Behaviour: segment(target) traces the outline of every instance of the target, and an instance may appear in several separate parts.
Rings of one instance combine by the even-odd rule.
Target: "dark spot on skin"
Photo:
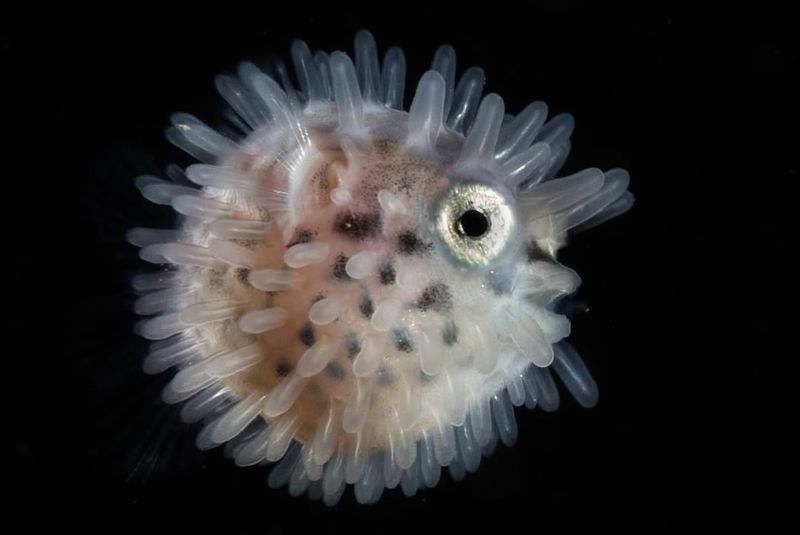
[[[486,280],[489,287],[495,295],[500,296],[509,293],[510,289],[510,278],[493,271],[487,275]]]
[[[348,257],[340,253],[337,257],[333,266],[333,275],[337,280],[347,281],[351,280],[345,269]]]
[[[422,253],[428,250],[431,246],[431,244],[426,244],[418,238],[418,237],[412,230],[407,230],[402,232],[397,236],[398,250],[401,254],[408,255],[413,255]]]
[[[218,270],[212,270],[209,280],[209,286],[213,289],[223,289],[225,286],[225,280],[223,272]]]
[[[437,283],[425,288],[417,302],[417,307],[422,311],[432,310],[438,312],[446,311],[452,308],[452,295],[448,285],[441,283]]]
[[[311,232],[307,230],[299,229],[295,234],[293,240],[289,242],[286,247],[288,248],[298,244],[308,243],[312,240],[313,236]]]
[[[357,213],[350,211],[345,211],[337,214],[333,224],[333,229],[337,232],[357,241],[361,241],[367,238],[377,235],[381,229],[381,218],[379,212],[369,213]]]
[[[387,285],[394,284],[396,280],[396,272],[392,264],[388,263],[383,265],[380,269],[379,274],[380,283],[383,285]]]
[[[292,365],[285,359],[280,361],[277,365],[275,370],[278,377],[284,377],[288,375],[292,370]]]
[[[321,293],[313,297],[310,302],[312,305],[324,299],[325,295]]]
[[[409,333],[406,328],[395,328],[392,332],[396,349],[402,352],[409,353],[413,351],[413,345],[412,345]]]
[[[443,341],[446,346],[451,346],[458,341],[458,329],[454,322],[450,320],[443,326],[442,331],[442,337]]]
[[[552,258],[542,249],[537,245],[535,241],[531,241],[528,245],[526,249],[527,261],[530,263],[536,261],[552,261]]]
[[[344,378],[345,372],[343,366],[339,363],[334,361],[329,363],[326,368],[327,373],[331,378],[336,380],[340,380]]]
[[[389,366],[385,365],[381,365],[376,372],[377,384],[382,387],[391,387],[394,383],[395,379],[394,374],[392,370]]]
[[[364,294],[361,299],[359,305],[359,309],[361,313],[365,318],[370,319],[374,311],[374,304],[371,298],[366,294]]]
[[[250,270],[246,268],[238,268],[236,271],[236,276],[238,281],[243,285],[249,287],[248,277]]]
[[[345,339],[345,343],[347,351],[347,355],[350,360],[354,359],[357,354],[361,351],[361,343],[356,333],[349,333]]]
[[[408,169],[402,166],[399,166],[396,171],[396,177],[397,175],[396,184],[399,191],[408,194],[410,194],[415,185],[419,182],[420,177],[408,171]]]
[[[384,138],[383,139],[379,139],[374,142],[373,147],[378,155],[385,157],[389,155],[391,150],[394,145],[388,139]]]
[[[303,344],[310,347],[315,343],[316,338],[313,327],[309,322],[300,329],[299,334],[300,339]]]
[[[232,242],[245,248],[253,250],[262,242],[260,240],[248,239],[233,239]]]
[[[330,178],[328,174],[328,170],[330,166],[330,163],[325,163],[314,176],[312,180],[316,185],[319,198],[323,198],[329,193],[330,185]]]

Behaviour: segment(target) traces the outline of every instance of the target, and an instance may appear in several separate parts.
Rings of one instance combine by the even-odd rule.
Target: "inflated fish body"
[[[168,139],[202,161],[182,171],[170,169],[175,182],[141,176],[137,183],[147,199],[169,205],[185,217],[178,230],[133,229],[129,235],[147,261],[171,266],[165,271],[138,276],[133,285],[141,294],[136,311],[156,316],[140,323],[140,334],[155,341],[144,368],[154,373],[177,365],[179,370],[163,394],[167,402],[186,401],[182,411],[186,421],[207,420],[197,442],[202,449],[229,441],[237,465],[281,461],[269,475],[272,485],[287,483],[293,495],[308,492],[334,504],[350,482],[360,502],[375,502],[386,487],[402,486],[407,495],[436,484],[443,465],[457,478],[474,469],[499,439],[510,445],[517,436],[512,406],[555,408],[559,402],[550,366],[582,405],[592,406],[597,400],[597,387],[576,352],[564,342],[571,325],[556,305],[579,286],[579,277],[555,259],[569,232],[591,226],[626,211],[633,203],[625,171],[589,169],[564,178],[553,178],[569,152],[573,118],[563,114],[546,121],[547,106],[537,101],[515,116],[506,115],[502,99],[494,93],[481,98],[483,71],[469,68],[455,85],[455,54],[448,45],[438,49],[432,69],[421,77],[408,112],[403,110],[405,63],[400,49],[389,49],[381,65],[372,36],[362,31],[356,38],[355,64],[342,52],[312,54],[302,41],[291,49],[301,89],[292,88],[282,68],[272,78],[251,64],[241,64],[238,77],[219,76],[216,86],[230,106],[239,137],[222,135],[188,114],[175,114]]]

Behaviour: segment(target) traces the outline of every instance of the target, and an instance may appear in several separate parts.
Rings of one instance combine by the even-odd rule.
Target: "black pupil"
[[[487,231],[489,227],[489,219],[485,214],[477,210],[471,209],[463,213],[458,220],[457,227],[461,234],[471,238],[478,238],[484,235]]]

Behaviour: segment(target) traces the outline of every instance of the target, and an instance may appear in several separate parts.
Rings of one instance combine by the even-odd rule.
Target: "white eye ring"
[[[455,185],[445,192],[436,205],[435,220],[436,233],[446,249],[455,261],[470,266],[483,266],[489,264],[503,254],[513,240],[516,228],[516,219],[512,203],[507,195],[501,191],[481,182],[463,182]]]

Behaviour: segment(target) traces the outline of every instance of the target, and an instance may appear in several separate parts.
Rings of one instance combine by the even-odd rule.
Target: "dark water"
[[[376,5],[344,15],[303,5],[278,14],[264,1],[255,9],[232,4],[134,7],[42,9],[5,17],[0,35],[5,170],[3,174],[5,318],[3,360],[12,367],[5,383],[4,442],[11,450],[4,476],[9,532],[34,532],[45,524],[71,531],[233,533],[346,533],[389,529],[420,533],[445,521],[453,532],[484,524],[491,532],[594,533],[611,528],[642,533],[731,532],[780,533],[797,531],[796,413],[792,407],[799,385],[794,332],[796,263],[788,259],[797,241],[796,180],[800,105],[792,78],[798,75],[798,42],[788,14],[766,9],[682,9],[659,3],[646,8],[596,7],[586,10],[556,1],[533,7],[485,5],[481,14],[463,6],[451,17],[433,14],[434,7]],[[170,217],[137,199],[130,176],[184,158],[162,138],[169,112],[187,110],[213,122],[220,101],[212,87],[213,74],[234,68],[237,60],[287,52],[292,37],[303,37],[316,49],[349,49],[354,32],[370,28],[382,48],[396,44],[405,48],[411,80],[423,73],[437,45],[448,41],[458,50],[460,68],[478,64],[488,71],[487,90],[502,94],[510,111],[544,99],[553,113],[571,111],[578,123],[565,173],[591,166],[628,168],[637,202],[629,214],[576,238],[561,258],[584,277],[580,294],[592,310],[575,318],[572,341],[582,351],[602,390],[599,406],[587,412],[567,398],[557,413],[518,411],[520,437],[514,449],[501,448],[461,484],[448,481],[409,500],[389,491],[376,507],[357,506],[350,495],[333,510],[266,488],[263,469],[237,469],[217,451],[201,455],[192,447],[193,433],[156,399],[166,377],[149,378],[137,370],[146,345],[129,332],[133,317],[126,278],[142,267],[121,237],[129,225],[170,225]]]

